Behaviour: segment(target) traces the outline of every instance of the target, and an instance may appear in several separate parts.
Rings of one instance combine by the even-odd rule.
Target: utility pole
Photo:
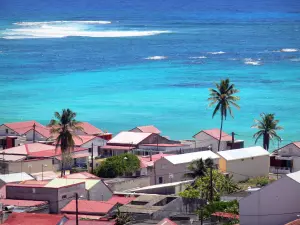
[[[210,170],[210,197],[211,203],[213,200],[213,187],[212,174],[213,168],[211,165]]]
[[[92,175],[94,171],[94,160],[93,147],[93,143],[92,143],[91,147],[91,151],[92,155],[91,153],[92,167],[91,165],[92,171]]]
[[[79,225],[78,214],[78,193],[75,193],[76,201],[76,225]]]
[[[235,134],[236,133],[232,132],[232,140],[231,149],[233,149],[235,140]]]
[[[36,128],[36,124],[34,122],[33,127],[33,143],[35,143],[35,134]]]

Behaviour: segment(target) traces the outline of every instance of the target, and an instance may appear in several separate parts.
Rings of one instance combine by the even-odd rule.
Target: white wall
[[[40,141],[44,141],[48,139],[37,132],[35,132],[35,140],[36,142]],[[30,131],[26,133],[26,137],[27,141],[32,141],[33,139],[33,130],[30,130]]]
[[[162,151],[177,151],[185,149],[189,149],[191,147],[187,145],[188,146],[181,146],[171,147],[157,146],[159,147],[155,146],[139,145],[139,149],[148,150],[153,150],[157,151],[156,150],[164,152]]]
[[[293,165],[292,172],[296,172],[300,170],[300,157],[293,157]]]
[[[268,176],[269,172],[270,164],[270,157],[271,156],[267,155],[266,156],[262,156],[258,157],[242,159],[226,161],[226,172],[227,172],[233,175],[233,179],[236,181],[241,181],[246,180],[251,177],[266,176]]]
[[[289,144],[285,146],[278,151],[278,155],[283,156],[300,156],[300,152],[299,148],[292,143],[290,144]]]
[[[99,137],[97,137],[88,142],[80,146],[81,147],[86,148],[90,148],[92,146],[92,142],[94,146],[93,147],[93,153],[94,157],[98,156],[98,148],[99,146],[103,146],[106,145],[107,141]]]
[[[14,132],[14,131],[3,125],[1,125],[0,128],[0,136],[8,136],[12,135],[13,136],[18,134]],[[8,134],[6,133],[6,129],[8,129]]]
[[[293,180],[288,177],[284,177],[267,186],[240,200],[239,204],[240,222],[241,225],[282,225],[287,223],[298,218],[297,216],[300,211],[300,206],[299,202],[300,196],[300,184]]]
[[[204,132],[201,132],[195,136],[196,142],[196,147],[206,147],[210,146],[213,148],[211,149],[213,152],[217,152],[218,150],[218,140],[212,137]],[[227,148],[227,142],[225,141],[221,141],[220,146],[220,151],[226,150]]]

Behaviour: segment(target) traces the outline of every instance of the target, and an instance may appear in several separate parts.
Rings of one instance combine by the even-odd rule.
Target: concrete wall
[[[278,151],[278,155],[283,156],[300,156],[300,153],[299,148],[292,143],[289,144],[283,147]]]
[[[99,146],[103,146],[106,145],[107,141],[101,138],[97,137],[92,140],[80,146],[80,147],[87,148],[91,148],[93,142],[94,147],[93,145],[93,153],[94,157],[98,156],[99,155],[98,152],[98,148]]]
[[[270,156],[268,155],[266,156],[262,156],[250,158],[234,160],[226,161],[226,172],[233,175],[233,179],[236,181],[241,181],[249,179],[247,178],[262,176],[268,176],[269,172],[270,164]]]
[[[299,197],[300,199],[300,184],[293,180],[288,177],[284,177],[265,187],[260,190],[255,192],[247,197],[241,199],[239,203],[240,223],[242,225],[282,225],[287,223],[298,218],[297,216],[300,211]]]
[[[88,200],[99,201],[105,201],[111,198],[113,194],[113,193],[109,188],[109,187],[104,184],[103,181],[100,181],[89,190],[87,194],[88,194],[87,198]]]
[[[218,151],[218,140],[203,132],[200,133],[196,135],[195,134],[196,143],[196,147],[205,147],[212,146],[211,151],[216,152]],[[228,149],[226,141],[221,141],[220,146],[220,151],[226,150]]]
[[[292,172],[296,172],[300,170],[300,157],[293,157],[293,165]]]
[[[134,188],[145,187],[150,185],[150,177],[146,176],[147,177],[128,178],[122,179],[121,177],[119,182],[110,182],[108,178],[106,183],[112,191],[122,191],[132,189]],[[114,180],[119,179],[117,178],[115,179],[111,179]]]
[[[85,183],[81,183],[79,184],[75,184],[60,188],[35,187],[31,186],[6,186],[6,197],[9,199],[32,200],[49,201],[50,211],[52,213],[59,213],[61,208],[62,208],[72,200],[76,192],[81,196],[86,197]]]
[[[45,141],[48,139],[37,132],[35,132],[35,139],[36,143],[38,141]],[[33,139],[33,130],[28,131],[26,134],[25,133],[27,141],[32,141]]]
[[[42,165],[47,165],[47,167],[44,166],[43,171],[56,171],[53,165],[52,164],[52,159],[48,159],[35,160],[31,160],[12,162],[7,162],[8,164],[8,169],[10,173],[14,173],[25,172],[29,174],[33,173],[37,173],[42,172]]]

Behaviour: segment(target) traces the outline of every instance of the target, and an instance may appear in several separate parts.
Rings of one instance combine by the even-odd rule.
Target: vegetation
[[[191,178],[193,179],[202,177],[206,175],[207,173],[207,168],[211,168],[213,165],[213,160],[209,158],[204,161],[203,162],[202,158],[194,161],[188,166],[189,172],[184,175],[186,177]]]
[[[233,200],[233,201],[224,202],[222,201],[218,201],[212,202],[204,207],[203,210],[203,215],[204,219],[207,219],[211,217],[211,213],[212,214],[216,212],[223,212],[232,213],[238,215],[239,213],[239,204],[237,200]]]
[[[233,106],[238,109],[240,108],[238,104],[236,103],[240,98],[236,96],[233,95],[239,92],[239,90],[235,88],[234,84],[230,84],[230,79],[225,79],[227,80],[221,80],[220,84],[216,83],[215,86],[216,84],[216,89],[209,89],[210,93],[210,97],[208,99],[210,102],[209,107],[215,106],[212,116],[213,117],[215,116],[217,112],[220,112],[221,117],[220,136],[218,146],[218,152],[220,149],[220,142],[222,137],[223,123],[224,119],[226,120],[227,115],[229,110],[229,114],[233,117],[233,114],[231,106]]]
[[[261,176],[263,177],[259,177],[251,178],[245,181],[239,182],[238,186],[243,190],[247,190],[249,186],[250,187],[260,187],[265,186],[275,181],[275,179],[272,179],[267,176]]]
[[[133,154],[127,153],[108,158],[104,161],[95,169],[94,173],[98,176],[104,178],[115,178],[115,177],[124,175],[127,173],[131,173],[137,171],[140,167],[140,162],[137,156]]]
[[[73,137],[76,136],[75,132],[82,129],[81,125],[80,127],[80,122],[75,119],[77,114],[69,109],[63,109],[61,115],[59,112],[55,112],[54,115],[56,119],[52,119],[49,124],[51,135],[55,137],[56,139],[56,150],[59,146],[61,149],[62,154],[61,167],[61,176],[65,175],[65,165],[67,162],[69,157],[68,156],[70,153],[74,148],[74,142]]]
[[[267,114],[263,113],[260,115],[261,119],[262,120],[254,120],[255,124],[251,127],[260,130],[253,135],[253,136],[255,139],[255,144],[262,136],[263,140],[263,148],[267,150],[269,150],[269,146],[270,140],[277,139],[275,140],[281,141],[281,139],[279,135],[278,135],[276,131],[281,130],[284,128],[279,126],[278,127],[279,120],[276,120],[275,118],[275,114]]]
[[[132,220],[132,218],[130,214],[126,213],[121,213],[118,207],[117,211],[116,218],[115,222],[116,220],[116,225],[124,225],[129,224]]]

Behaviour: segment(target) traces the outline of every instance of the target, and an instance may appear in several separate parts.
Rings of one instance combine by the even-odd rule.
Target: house
[[[50,130],[49,128],[35,121],[24,121],[22,122],[5,123],[0,126],[0,136],[24,136],[26,137],[26,141],[44,141],[50,138],[51,137]],[[10,142],[6,144],[10,145]],[[9,146],[12,147],[14,146]]]
[[[108,141],[106,146],[101,147],[100,151],[100,155],[104,157],[108,157],[114,155],[122,154],[132,150],[134,149],[138,149],[141,145],[146,144],[179,144],[181,143],[177,141],[173,141],[154,133],[132,132],[127,131],[123,131],[118,134],[110,140]],[[155,147],[152,147],[153,151],[157,149],[156,145]],[[147,153],[151,152],[150,148]]]
[[[100,201],[79,200],[78,200],[78,214],[87,215],[103,216],[112,214],[115,209],[117,208],[117,204],[110,204],[106,202]],[[71,202],[64,207],[61,211],[62,213],[71,214],[76,214],[76,202],[77,201],[73,200]]]
[[[34,173],[29,174],[34,177],[37,181],[49,181],[56,178],[60,176],[60,172],[56,173],[58,172],[48,171],[44,171],[46,172],[42,171],[44,172]]]
[[[272,153],[270,157],[270,172],[273,173],[285,174],[298,171],[300,170],[300,142],[292,142],[280,148]]]
[[[73,184],[84,183],[85,185],[86,195],[86,199],[90,200],[99,201],[104,201],[110,199],[112,196],[112,192],[108,186],[100,179],[72,179],[60,178],[56,178],[51,181],[46,185],[44,186],[47,187],[58,188]]]
[[[0,174],[0,187],[1,187],[7,184],[12,183],[18,183],[24,181],[30,180],[34,180],[34,178],[28,174],[24,172],[19,173],[4,174]]]
[[[270,155],[268,151],[259,146],[244,148],[240,149],[223,151],[217,153],[220,157],[219,164],[219,168],[221,172],[226,173],[232,175],[235,181],[242,181],[254,177],[264,176],[268,176],[269,172],[270,164]]]
[[[66,205],[73,199],[75,199],[75,193],[86,198],[85,182],[80,183],[68,184],[56,187],[49,187],[43,184],[6,184],[6,196],[8,199],[25,200],[44,201],[48,201],[49,205],[50,213],[59,213],[62,208]]]
[[[139,126],[134,128],[129,131],[133,132],[137,132],[148,133],[152,133],[159,134],[162,132],[159,129],[152,125],[149,125],[145,126]]]
[[[74,132],[78,135],[83,135],[96,136],[102,138],[106,140],[110,140],[112,138],[112,134],[110,133],[105,132],[101,130],[87,122],[82,122],[79,124],[81,128],[82,126],[82,130],[77,130]]]
[[[174,154],[179,154],[186,153],[187,150],[191,151],[191,146],[186,144],[178,143],[173,143],[167,144],[161,143],[163,144],[143,144],[139,146],[139,149],[134,150],[134,152],[140,155],[149,155],[150,153],[155,154],[161,153]]]
[[[218,145],[220,137],[220,130],[216,128],[215,129],[205,130],[203,130],[194,135],[193,137],[195,140],[195,148],[203,148],[203,150],[212,150],[213,152],[217,152],[218,150]],[[222,131],[221,135],[220,150],[221,151],[232,149],[244,148],[244,141],[240,140],[234,140],[234,143],[232,147],[232,143],[233,137],[228,134]]]
[[[145,176],[146,176],[150,175],[153,169],[154,163],[156,161],[163,157],[172,155],[173,154],[168,154],[158,153],[160,154],[156,154],[149,156],[151,155],[143,156],[138,156],[138,157],[140,161],[140,170],[136,172],[136,175]]]
[[[63,176],[65,177],[63,178],[72,179],[70,178],[75,179],[98,179],[100,178],[90,173],[86,172],[78,172],[80,173],[74,173]]]
[[[19,224],[26,225],[36,225],[40,224],[45,225],[63,225],[67,220],[67,218],[63,215],[40,214],[30,213],[12,213],[6,221],[5,221],[4,225],[21,225]]]
[[[99,151],[102,146],[106,145],[107,141],[107,140],[97,136],[85,135],[78,135],[73,138],[74,142],[76,147],[79,147],[89,149],[90,154],[92,152],[92,147],[93,149],[93,156],[95,157],[99,155]]]
[[[165,183],[176,182],[184,180],[184,175],[189,172],[188,167],[191,162],[195,160],[202,159],[204,160],[209,158],[213,159],[215,166],[218,166],[220,157],[212,151],[201,151],[199,152],[195,152],[176,155],[168,156],[161,158],[155,162],[154,161],[154,166],[153,171],[151,174],[151,185]]]
[[[148,176],[143,176],[139,177],[128,177],[130,178],[125,177],[109,178],[104,180],[105,184],[107,184],[112,191],[114,192],[119,191],[123,191],[132,189],[140,187],[145,187],[150,185],[150,177]]]
[[[297,219],[300,211],[300,205],[298,200],[300,197],[300,171],[288,174],[282,178],[264,187],[239,201],[240,224],[247,225],[280,225],[285,224],[293,220]]]

